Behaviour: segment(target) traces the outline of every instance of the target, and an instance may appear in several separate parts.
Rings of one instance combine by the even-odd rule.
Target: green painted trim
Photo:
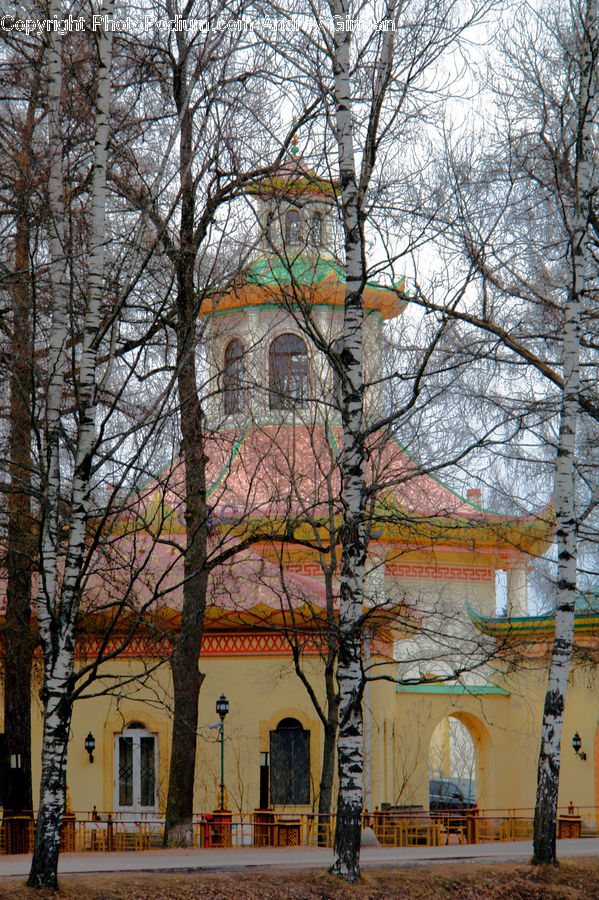
[[[468,614],[475,627],[482,632],[494,637],[499,635],[508,638],[528,637],[538,641],[550,640],[555,632],[555,612],[537,616],[515,617],[486,617],[476,611],[471,605],[466,602],[466,606]],[[574,629],[575,636],[579,637],[586,634],[596,635],[599,630],[599,611],[594,607],[586,609],[575,608]]]
[[[263,286],[284,287],[290,285],[313,285],[327,283],[332,272],[335,276],[339,285],[346,283],[346,268],[330,256],[315,256],[310,253],[302,253],[292,258],[283,258],[273,253],[266,253],[253,260],[245,270],[245,283]],[[404,293],[405,277],[393,284],[385,284],[372,280],[366,282],[364,289],[372,289],[396,294],[400,290]]]
[[[208,317],[226,316],[226,315],[238,313],[242,310],[256,310],[281,311],[282,307],[280,303],[264,304],[253,304],[249,303],[218,311],[218,308],[205,314]],[[323,303],[313,303],[311,308],[338,309],[342,314],[344,308],[342,304],[334,305]],[[364,308],[364,316],[377,315],[382,319],[382,313],[376,309],[368,309]]]
[[[341,449],[336,439],[331,426],[327,423],[327,432],[333,451],[336,455],[338,459],[341,459]]]
[[[409,685],[399,684],[396,687],[396,692],[401,693],[453,694],[454,695],[491,695],[510,696],[510,692],[496,685],[470,685],[439,683],[434,682],[432,683],[426,683]]]
[[[249,429],[249,425],[246,425],[243,430],[240,436],[236,441],[230,453],[229,458],[223,467],[223,469],[207,492],[205,497],[209,498],[214,490],[215,490],[224,478],[226,473],[230,470],[232,463],[236,456],[246,436]]]

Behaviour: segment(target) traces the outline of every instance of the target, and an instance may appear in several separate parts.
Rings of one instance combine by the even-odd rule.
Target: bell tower
[[[304,165],[299,157],[297,146],[295,142],[291,149],[290,158],[273,176],[259,180],[249,187],[248,193],[257,200],[257,215],[261,228],[261,252],[265,254],[275,254],[288,261],[303,255],[309,259],[332,258],[334,251],[336,200],[337,186],[335,182],[317,176],[315,172]]]
[[[232,286],[206,313],[206,340],[209,381],[206,406],[209,429],[238,428],[247,424],[280,426],[293,423],[338,425],[341,421],[338,409],[338,383],[326,352],[317,348],[310,334],[337,351],[342,331],[346,273],[335,255],[335,226],[337,214],[337,183],[319,176],[300,160],[295,147],[279,170],[250,184],[247,191],[254,204],[260,229],[259,252]],[[402,288],[367,283],[364,292],[365,314],[364,337],[366,379],[380,382],[380,355],[383,321],[399,314],[405,305]],[[379,389],[373,388],[366,400],[370,405],[383,403]]]

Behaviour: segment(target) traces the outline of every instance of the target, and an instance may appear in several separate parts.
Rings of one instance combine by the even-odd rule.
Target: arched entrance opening
[[[429,801],[431,808],[459,808],[462,800],[468,805],[476,802],[477,796],[476,784],[477,778],[476,746],[470,729],[460,716],[452,714],[442,718],[433,732],[429,748]]]
[[[310,805],[310,734],[297,719],[288,717],[281,720],[275,729],[270,732],[270,801],[273,806],[302,805]]]

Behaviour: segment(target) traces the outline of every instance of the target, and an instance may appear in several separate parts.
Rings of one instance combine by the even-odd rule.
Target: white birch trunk
[[[97,106],[92,189],[92,215],[87,303],[86,307],[78,389],[80,415],[70,505],[69,531],[63,578],[59,596],[57,591],[59,474],[60,450],[59,437],[60,409],[64,384],[65,352],[67,336],[67,314],[65,280],[54,281],[54,301],[51,342],[52,367],[47,402],[47,480],[40,560],[41,586],[38,598],[38,622],[44,657],[44,719],[40,797],[33,858],[28,884],[33,887],[57,888],[57,868],[66,791],[66,761],[72,710],[75,637],[90,495],[90,477],[95,435],[96,378],[97,344],[100,329],[103,279],[107,149],[109,128],[110,76],[112,45],[111,32],[100,34]],[[55,224],[62,220],[61,162],[59,121],[61,46],[59,37],[50,31],[53,39],[50,51],[50,137],[52,160],[51,213]],[[63,273],[64,246],[59,253],[57,228],[52,244],[53,273]],[[101,11],[108,16],[113,15],[114,1],[108,0]],[[60,16],[60,4],[54,0],[51,12]]]
[[[350,67],[351,34],[349,30],[335,30],[334,86],[342,213],[345,241],[346,287],[344,313],[342,363],[342,408],[343,442],[341,469],[341,497],[343,513],[341,574],[339,598],[339,653],[337,671],[340,701],[337,751],[338,781],[337,815],[334,848],[336,857],[332,871],[352,883],[360,876],[359,862],[363,793],[362,642],[361,624],[363,609],[364,578],[366,555],[366,538],[364,518],[365,495],[363,393],[363,291],[365,275],[353,138]],[[335,0],[331,4],[332,16],[349,16],[350,8],[345,0]]]
[[[379,50],[359,175],[356,164],[352,112],[351,55],[353,30],[335,25],[333,71],[334,79],[335,131],[338,150],[346,276],[341,369],[343,443],[341,465],[341,499],[343,515],[341,534],[342,553],[339,598],[339,652],[337,670],[340,702],[337,749],[338,783],[337,815],[334,848],[336,856],[332,871],[351,883],[360,876],[359,864],[363,803],[364,743],[362,705],[364,686],[362,658],[363,639],[362,630],[367,543],[365,523],[366,490],[364,441],[365,437],[363,350],[364,290],[366,275],[363,211],[375,163],[380,113],[391,75],[394,49],[394,31],[387,32]],[[351,21],[353,8],[349,0],[328,0],[335,23]],[[395,21],[398,14],[395,2],[391,0],[387,7],[387,18]]]
[[[556,512],[558,560],[558,594],[555,635],[551,656],[545,700],[538,767],[537,791],[534,828],[534,862],[556,865],[556,827],[559,783],[561,734],[574,631],[574,610],[577,592],[577,529],[575,491],[575,454],[580,382],[581,300],[586,287],[587,273],[587,235],[591,189],[592,131],[597,99],[597,81],[594,65],[597,49],[597,0],[588,0],[586,8],[585,31],[581,48],[581,72],[578,102],[576,163],[576,197],[571,245],[572,259],[572,287],[566,303],[564,323],[563,366],[564,382],[554,488],[554,503]]]

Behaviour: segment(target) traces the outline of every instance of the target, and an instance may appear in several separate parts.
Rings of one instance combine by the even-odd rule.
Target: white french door
[[[149,814],[158,812],[157,797],[157,739],[155,734],[151,734],[143,725],[135,723],[125,728],[122,733],[115,736],[114,751],[114,807],[116,812],[138,815],[143,813]]]

